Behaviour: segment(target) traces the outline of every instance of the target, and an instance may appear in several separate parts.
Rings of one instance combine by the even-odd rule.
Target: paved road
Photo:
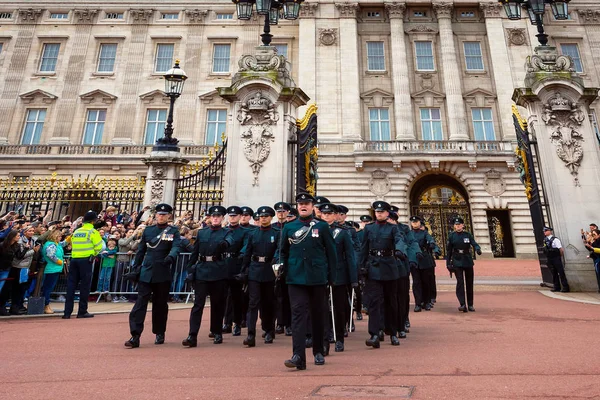
[[[273,345],[258,344],[256,348],[246,350],[241,344],[243,338],[226,335],[224,345],[213,345],[207,337],[207,312],[201,331],[200,347],[186,350],[179,344],[187,332],[188,310],[171,311],[166,345],[155,347],[151,333],[142,336],[142,348],[128,351],[121,346],[128,337],[127,314],[102,315],[90,320],[18,319],[0,321],[0,343],[2,350],[0,365],[0,399],[226,399],[244,399],[359,398],[368,399],[409,397],[415,399],[579,399],[600,398],[600,306],[551,299],[537,292],[476,292],[476,313],[462,314],[457,312],[455,298],[451,292],[442,292],[434,311],[411,315],[413,328],[400,347],[391,347],[387,341],[379,350],[369,349],[364,345],[367,321],[357,322],[357,329],[346,342],[346,353],[332,353],[324,366],[309,365],[306,371],[287,370],[282,364],[291,352],[291,338],[278,337]]]

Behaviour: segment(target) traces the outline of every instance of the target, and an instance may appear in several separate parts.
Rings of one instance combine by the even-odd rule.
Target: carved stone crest
[[[319,29],[319,40],[322,45],[326,46],[330,46],[336,44],[337,40],[337,30],[338,29],[335,28],[331,29]]]
[[[527,44],[527,39],[526,30],[523,28],[507,28],[506,33],[509,45],[518,46],[522,46]]]
[[[273,103],[258,90],[246,102],[242,102],[237,118],[242,125],[251,124],[268,124],[266,125],[276,124],[279,119],[279,116]]]
[[[371,192],[377,196],[383,196],[388,193],[391,189],[391,182],[386,172],[380,169],[376,169],[378,170],[373,171],[371,178],[368,183],[369,189]]]
[[[569,56],[559,55],[558,54],[555,47],[549,46],[544,46],[543,49],[540,45],[536,50],[535,54],[527,58],[526,66],[528,73],[535,72],[569,72],[574,73],[575,71],[572,60]]]
[[[152,179],[164,179],[166,171],[164,166],[155,166],[153,170],[153,174]]]
[[[151,205],[154,206],[162,202],[164,193],[164,189],[165,185],[164,181],[160,180],[157,180],[152,183],[151,187],[150,200]]]
[[[499,196],[505,192],[506,188],[506,183],[502,177],[500,172],[492,168],[487,172],[485,173],[484,184],[484,188],[486,192],[495,197]]]
[[[575,186],[580,186],[578,178],[578,170],[581,164],[583,157],[583,152],[582,143],[584,140],[579,128],[584,120],[585,115],[579,106],[564,96],[558,91],[544,106],[544,110],[542,115],[542,119],[547,126],[551,127],[550,135],[550,139],[555,146],[559,159],[563,161],[573,177]]]

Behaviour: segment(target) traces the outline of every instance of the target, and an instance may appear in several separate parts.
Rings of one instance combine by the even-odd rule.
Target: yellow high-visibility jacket
[[[86,258],[97,255],[103,250],[103,241],[98,231],[93,226],[91,223],[84,223],[81,228],[77,229],[73,234],[71,238],[72,250],[72,259],[81,258]]]

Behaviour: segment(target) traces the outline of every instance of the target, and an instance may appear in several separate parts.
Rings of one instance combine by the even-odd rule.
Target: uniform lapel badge
[[[297,231],[294,234],[294,235],[297,239],[298,238],[302,235],[304,231],[302,230],[304,229],[301,229]]]
[[[340,232],[340,229],[338,228],[337,227],[334,231],[333,235],[334,239],[335,239]]]
[[[312,237],[318,238],[319,236],[319,230],[317,229],[313,229],[312,232]]]
[[[464,238],[463,241],[464,239],[464,243],[470,243],[470,242],[469,238]]]
[[[271,243],[274,243],[275,241],[275,240],[274,236],[271,236]]]

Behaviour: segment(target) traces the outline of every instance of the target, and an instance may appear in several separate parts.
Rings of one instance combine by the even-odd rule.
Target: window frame
[[[5,21],[10,21],[14,19],[14,15],[15,15],[14,11],[0,11],[0,16],[4,15],[4,17],[0,18],[0,20]]]
[[[388,107],[368,107],[367,114],[368,112],[369,134],[369,141],[391,141],[392,139],[391,125],[390,108]],[[373,123],[378,124],[379,138],[374,138],[372,127]],[[383,136],[382,124],[385,123],[388,125],[387,130],[389,134],[389,138],[385,139]],[[374,120],[371,117],[371,110],[377,110],[378,114],[378,118]],[[387,119],[383,119],[381,114],[382,110],[387,112]]]
[[[588,110],[590,111],[589,116],[590,122],[591,124],[597,139],[599,146],[600,144],[600,126],[598,122],[596,111],[593,107]]]
[[[413,46],[415,58],[415,71],[420,72],[432,72],[436,71],[436,62],[434,42],[433,40],[413,40]],[[431,50],[431,56],[419,56],[417,53],[417,43],[429,43]],[[433,66],[432,65],[432,69],[425,69],[419,68],[419,57],[431,57]]]
[[[106,126],[107,118],[107,109],[99,108],[90,108],[86,110],[86,117],[83,130],[81,144],[87,146],[95,146],[102,145],[103,134]],[[92,143],[85,143],[87,128],[90,123],[94,123],[94,132],[92,138]],[[102,130],[100,134],[100,139],[99,143],[94,143],[97,136],[98,126],[101,122],[102,126]],[[94,111],[98,112],[95,120],[90,122],[90,112]],[[104,112],[104,120],[100,121],[98,118],[100,114],[100,112]]]
[[[155,48],[154,64],[153,71],[154,74],[163,74],[173,67],[173,64],[175,56],[175,43],[171,42],[157,42]],[[166,70],[160,70],[160,71],[157,69],[158,65],[159,57],[158,59],[159,53],[159,47],[162,46],[172,46],[172,52],[170,62]],[[167,58],[162,57],[165,59]]]
[[[375,72],[379,73],[387,71],[386,60],[385,41],[381,40],[367,40],[366,43],[367,66],[367,72]],[[369,43],[380,43],[381,45],[382,55],[377,55],[369,56]],[[383,69],[371,69],[370,62],[369,63],[370,58],[378,58],[376,59],[382,58],[382,63]]]
[[[585,74],[586,73],[586,69],[584,64],[582,55],[581,53],[579,44],[576,42],[560,42],[559,44],[560,50],[560,54],[562,55],[569,56],[573,59],[575,70],[576,72],[580,74]],[[574,46],[577,52],[578,56],[578,58],[574,58],[569,54],[565,54],[563,47],[564,45],[570,46]],[[575,60],[579,60],[580,68],[581,66],[581,71],[577,71],[577,61]]]
[[[233,13],[217,12],[215,14],[215,20],[222,21],[233,21],[234,19],[234,15]],[[228,16],[231,18],[219,18],[222,16]]]
[[[25,145],[30,146],[35,145],[39,145],[43,134],[43,130],[45,122],[45,119],[48,113],[48,108],[38,108],[34,107],[32,108],[27,108],[25,114],[23,126],[21,133],[20,145]],[[33,129],[30,143],[24,143],[28,123],[33,123],[34,128]],[[36,136],[37,127],[41,122],[41,129],[39,133],[38,143],[31,143]],[[36,119],[32,121],[29,121],[29,114],[33,111],[37,111]],[[39,119],[39,115],[40,111],[44,111],[44,118],[40,123]]]
[[[216,75],[227,75],[231,74],[231,62],[232,54],[231,56],[232,47],[232,43],[224,42],[216,42],[212,44],[211,70],[211,74]],[[229,46],[229,53],[227,65],[227,71],[215,71],[215,65],[216,50],[218,46]]]
[[[98,74],[113,74],[115,73],[117,56],[119,49],[119,44],[114,42],[100,42],[98,49],[98,53],[96,65],[96,69],[95,73]],[[104,45],[113,45],[115,46],[114,57],[113,56],[112,70],[110,71],[100,71],[100,65],[102,58],[102,50]]]
[[[104,14],[103,19],[109,21],[125,21],[125,12],[123,11],[105,11]],[[116,18],[111,18],[110,15],[115,15],[118,17]],[[120,18],[118,18],[119,15],[123,16]]]
[[[219,126],[220,124],[224,125],[224,132],[227,133],[227,117],[228,109],[224,108],[206,108],[206,120],[205,129],[204,144],[212,147],[215,143],[215,141],[221,146],[223,144],[221,136],[223,132],[219,132]],[[211,124],[216,125],[215,132],[216,139],[209,143],[209,128]],[[212,121],[210,119],[210,114],[212,110],[217,112],[216,120]],[[222,112],[224,115],[224,120],[218,120]]]
[[[433,141],[444,141],[444,129],[443,122],[442,107],[419,107],[419,118],[421,129],[421,138],[420,140],[428,142]],[[435,135],[434,123],[439,123],[440,132],[441,138],[436,138]],[[424,124],[429,124],[429,131],[431,134],[431,139],[426,139],[424,134],[425,134]],[[438,110],[439,114],[439,119],[433,119],[431,110]],[[422,110],[428,110],[429,114],[429,119],[423,119]]]
[[[473,140],[478,141],[497,141],[495,124],[494,117],[494,111],[493,107],[471,107],[471,119],[473,130]],[[476,127],[476,123],[480,123],[482,126],[484,137],[483,139],[478,139],[476,136],[477,131]],[[490,123],[492,131],[493,139],[488,138],[488,133],[486,128],[486,123]],[[483,114],[483,110],[489,110],[490,114],[490,120],[485,119]],[[475,109],[480,111],[481,119],[476,120],[474,113]]]
[[[280,43],[273,43],[270,45],[277,48],[277,46],[284,46],[286,47],[286,51],[285,58],[289,60],[289,45],[288,43],[284,43],[278,42]],[[277,53],[278,55],[282,55],[278,50]]]
[[[51,11],[50,10],[48,17],[49,20],[56,21],[68,21],[69,19],[69,12]],[[66,16],[63,18],[55,18],[52,16],[57,16],[55,15],[59,15]]]
[[[160,21],[175,21],[180,20],[180,13],[178,12],[161,12],[159,18]],[[171,16],[175,16],[175,18],[166,18],[164,17],[168,15]]]
[[[152,107],[146,109],[146,115],[144,129],[144,133],[143,144],[147,146],[154,145],[159,138],[164,137],[164,127],[161,132],[159,132],[158,129],[161,123],[164,123],[165,128],[166,127],[168,116],[168,108],[156,108]],[[151,143],[147,141],[148,135],[148,127],[150,123],[155,124],[154,133],[154,139]],[[152,121],[149,120],[150,112],[157,111],[157,119]],[[165,112],[164,121],[159,119],[161,110]]]
[[[43,42],[42,44],[37,73],[42,74],[56,74],[59,61],[59,59],[62,43],[54,41],[47,42]],[[54,68],[52,71],[47,71],[41,70],[45,59],[50,57],[44,57],[48,45],[54,45],[58,46],[58,48],[55,59]]]
[[[483,49],[481,41],[477,40],[463,40],[462,43],[463,56],[465,64],[465,68],[466,72],[471,73],[480,73],[486,71],[484,57]],[[467,47],[466,49],[467,44],[473,44],[476,43],[479,45],[479,58],[481,62],[481,69],[470,69],[469,66],[469,61],[468,63],[469,58],[475,58],[478,56],[467,55]]]

